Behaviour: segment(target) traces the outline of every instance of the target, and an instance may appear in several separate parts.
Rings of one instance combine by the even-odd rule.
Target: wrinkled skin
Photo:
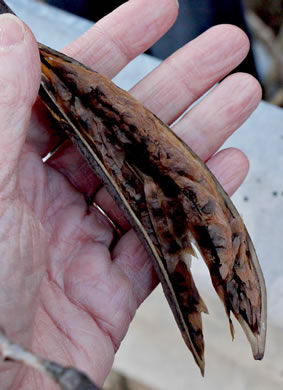
[[[44,356],[67,365],[73,365],[85,371],[99,386],[103,383],[112,365],[114,356],[138,307],[156,285],[157,281],[150,262],[142,246],[109,195],[75,149],[68,142],[45,166],[40,160],[58,140],[47,114],[40,102],[36,100],[40,79],[40,66],[36,42],[26,26],[20,26],[23,30],[24,40],[10,48],[0,48],[0,115],[1,119],[0,156],[0,248],[1,254],[0,283],[1,324],[10,338]],[[194,101],[241,62],[249,49],[248,39],[240,29],[228,25],[215,27],[182,48],[132,89],[131,93],[169,125]],[[241,185],[248,171],[248,160],[238,149],[217,151],[224,141],[249,117],[260,101],[261,91],[256,80],[245,74],[234,74],[225,79],[173,128],[205,161],[230,195]],[[113,77],[133,58],[151,46],[173,23],[178,13],[175,0],[136,0],[127,2],[64,50],[68,54],[109,77]],[[17,365],[7,364],[0,366],[1,389],[56,389],[55,385],[40,375]],[[92,197],[126,232],[109,252],[109,247],[113,237],[113,231],[107,220],[86,203]],[[9,43],[15,43],[15,28],[11,23],[14,16],[0,16],[1,31],[9,35]],[[5,41],[1,35],[0,46]]]

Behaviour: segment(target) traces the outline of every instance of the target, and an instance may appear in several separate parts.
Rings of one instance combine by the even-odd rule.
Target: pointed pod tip
[[[262,360],[264,356],[265,350],[266,335],[264,331],[263,334],[258,335],[254,338],[256,338],[256,341],[253,348],[252,347],[253,356],[255,360]]]
[[[254,359],[257,360],[262,360],[264,356],[264,353],[257,352],[259,353],[255,354],[254,355]]]
[[[263,358],[265,349],[266,337],[266,324],[265,319],[262,319],[262,322],[259,333],[252,331],[251,329],[244,319],[240,316],[237,318],[245,333],[248,339],[251,346],[253,356],[255,360],[260,360]]]
[[[234,341],[235,335],[235,331],[231,318],[229,317],[230,332],[231,333],[232,341]]]
[[[205,368],[204,361],[202,366],[200,366],[200,369],[202,377],[206,376],[205,375]]]

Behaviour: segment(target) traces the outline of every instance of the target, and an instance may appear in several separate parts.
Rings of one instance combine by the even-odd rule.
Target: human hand
[[[14,16],[0,16],[0,87],[0,115],[1,119],[0,158],[0,208],[1,212],[0,229],[1,272],[0,281],[1,326],[12,340],[31,349],[40,355],[63,364],[75,366],[88,374],[98,385],[102,384],[112,365],[115,352],[124,336],[137,308],[153,289],[157,282],[150,260],[133,231],[98,179],[72,145],[68,142],[44,165],[42,159],[59,138],[53,130],[45,110],[39,101],[32,107],[37,95],[40,78],[40,68],[37,45],[30,31],[19,22],[18,27],[11,23],[16,20]],[[165,122],[172,123],[199,97],[240,63],[247,53],[249,46],[247,37],[235,26],[219,26],[210,30],[177,52],[132,89],[131,93]],[[234,74],[223,81],[172,128],[198,153],[218,178],[228,193],[232,194],[246,177],[249,162],[239,150],[231,149],[216,153],[226,138],[246,120],[260,101],[261,91],[256,80],[245,74]],[[128,2],[98,23],[87,33],[65,49],[66,53],[111,78],[133,58],[151,46],[173,23],[178,13],[175,0],[137,0]],[[51,382],[35,372],[14,365],[0,366],[1,389],[21,389],[56,388]],[[101,214],[86,203],[93,198],[125,232],[113,249],[109,250],[113,237],[113,229]],[[17,30],[24,40],[16,43]],[[14,45],[4,48],[4,42]]]

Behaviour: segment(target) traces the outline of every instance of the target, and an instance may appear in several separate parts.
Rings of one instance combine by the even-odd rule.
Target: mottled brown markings
[[[266,309],[264,281],[253,246],[241,218],[225,192],[201,160],[156,117],[125,92],[115,86],[106,78],[59,54],[41,46],[41,56],[43,64],[43,83],[48,91],[43,96],[51,111],[58,119],[61,115],[64,127],[94,169],[98,169],[99,174],[139,235],[153,261],[178,324],[186,341],[202,371],[204,366],[203,357],[203,345],[200,313],[206,309],[196,289],[189,269],[185,261],[187,255],[193,252],[188,233],[193,236],[209,268],[213,284],[225,307],[233,331],[230,315],[231,310],[243,327],[251,343],[255,358],[263,357],[265,337],[265,321]],[[185,287],[189,293],[184,293]]]
[[[165,261],[169,279],[172,284],[178,302],[183,315],[186,321],[189,337],[189,343],[187,343],[193,354],[199,358],[202,365],[204,361],[204,343],[202,330],[201,311],[207,311],[193,280],[190,270],[184,261],[185,251],[192,245],[183,238],[188,230],[188,225],[186,216],[184,210],[180,210],[181,203],[173,199],[167,198],[163,192],[161,187],[154,182],[151,177],[145,177],[145,193],[153,226]],[[176,229],[176,220],[170,218],[174,208],[178,209],[179,221],[183,227],[183,230]],[[158,208],[158,213],[154,212]],[[189,245],[184,247],[184,243]]]

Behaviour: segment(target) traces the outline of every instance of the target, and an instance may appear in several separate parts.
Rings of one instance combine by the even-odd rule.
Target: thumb
[[[32,107],[38,92],[40,80],[40,63],[38,49],[36,42],[31,32],[25,24],[13,15],[5,14],[0,16],[0,191],[4,190],[3,185],[6,187],[12,184],[15,170],[17,166],[22,147],[26,136],[26,130],[28,126]]]

